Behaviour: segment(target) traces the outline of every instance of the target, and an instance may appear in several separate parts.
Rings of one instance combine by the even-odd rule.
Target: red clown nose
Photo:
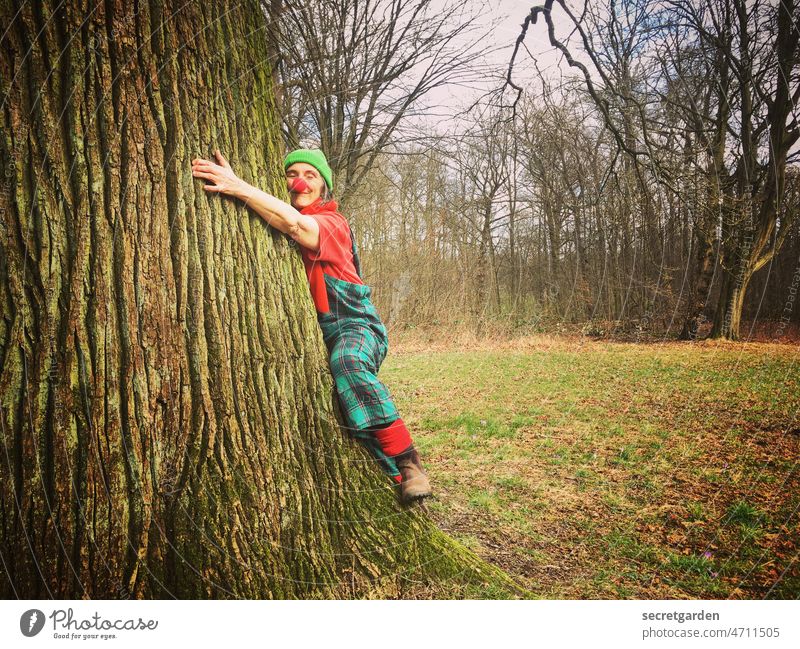
[[[300,193],[304,192],[309,189],[309,185],[300,177],[295,177],[289,184],[289,191],[296,193]]]

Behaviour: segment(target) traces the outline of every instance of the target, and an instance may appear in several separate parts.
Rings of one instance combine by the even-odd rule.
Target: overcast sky
[[[481,15],[483,29],[489,29],[488,37],[481,44],[497,49],[488,60],[493,74],[505,77],[515,43],[521,32],[522,26],[532,7],[544,1],[498,0],[487,0],[479,4],[486,9]],[[524,43],[525,47],[521,47],[515,61],[513,81],[535,95],[540,89],[533,59],[538,67],[552,79],[557,80],[562,73],[573,74],[559,52],[549,45],[545,21],[540,17],[537,24],[529,26]],[[435,116],[425,122],[441,125],[446,128],[451,115],[470,103],[481,93],[477,88],[472,92],[462,87],[434,90],[425,102]],[[552,14],[557,28],[568,23],[568,19],[561,18],[556,8]],[[498,81],[490,82],[487,78],[485,90],[496,86]],[[434,0],[443,5],[449,0]],[[566,35],[566,30],[562,29],[560,35]]]

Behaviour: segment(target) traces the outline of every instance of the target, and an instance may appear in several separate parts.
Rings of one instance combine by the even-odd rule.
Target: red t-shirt
[[[314,251],[303,246],[299,246],[309,282],[311,292],[317,311],[321,313],[329,312],[326,284],[323,275],[327,275],[356,284],[363,284],[355,268],[352,251],[352,244],[349,225],[345,217],[336,211],[338,206],[334,199],[323,204],[322,199],[317,199],[314,203],[302,209],[300,213],[310,216],[316,220],[319,226],[319,251]]]

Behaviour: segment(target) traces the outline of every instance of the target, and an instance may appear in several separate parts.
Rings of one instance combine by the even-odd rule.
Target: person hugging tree
[[[332,172],[322,151],[315,149],[297,149],[285,157],[284,166],[291,205],[251,185],[237,177],[219,150],[214,151],[217,163],[203,159],[192,159],[193,176],[213,182],[204,186],[207,191],[227,194],[242,200],[269,224],[292,238],[299,246],[325,343],[330,355],[330,367],[344,418],[351,433],[365,445],[388,475],[400,485],[401,501],[406,504],[432,495],[430,484],[410,435],[386,387],[376,376],[388,350],[387,331],[370,299],[371,290],[361,279],[360,264],[352,230],[333,197]]]

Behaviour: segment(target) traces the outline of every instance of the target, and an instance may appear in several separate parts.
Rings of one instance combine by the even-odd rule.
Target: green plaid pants
[[[366,284],[356,284],[325,275],[330,312],[317,315],[325,342],[330,354],[330,367],[346,427],[349,433],[363,443],[388,475],[395,476],[400,474],[393,459],[383,452],[376,438],[369,428],[389,424],[399,418],[399,414],[387,388],[376,376],[388,350],[388,338],[386,329],[370,299],[371,290]]]

